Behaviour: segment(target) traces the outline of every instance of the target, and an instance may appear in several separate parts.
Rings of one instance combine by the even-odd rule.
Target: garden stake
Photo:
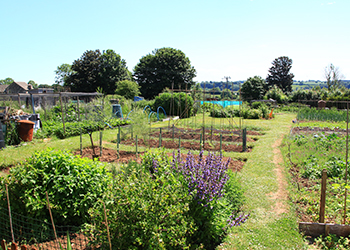
[[[205,141],[205,128],[203,124],[203,145]]]
[[[179,150],[181,147],[181,136],[179,136]]]
[[[174,123],[172,126],[172,136],[174,142]]]
[[[222,155],[222,134],[220,131],[220,155]]]
[[[212,144],[212,140],[213,130],[213,126],[211,126],[211,142]]]
[[[131,125],[131,139],[133,139],[133,125]]]
[[[246,150],[246,129],[245,127],[242,131],[242,149],[244,153]]]
[[[62,101],[62,97],[60,92],[59,94],[60,100],[61,110],[62,120],[63,128],[64,138],[65,136],[65,126],[64,115]]]
[[[8,206],[9,216],[10,222],[11,234],[12,238],[12,242],[15,242],[13,230],[12,221],[11,213],[10,202],[9,197],[8,188],[7,184],[5,184],[7,197]]]
[[[97,157],[96,156],[96,155],[93,142],[92,135],[92,130],[91,129],[87,129],[87,131],[90,137],[92,147],[93,153],[93,158]]]
[[[102,156],[102,131],[100,131],[100,156]]]
[[[161,147],[162,141],[161,142],[162,138],[162,128],[160,128],[159,139],[159,149]]]
[[[118,135],[117,139],[120,144],[120,125],[118,125]]]
[[[200,134],[200,151],[202,151],[202,134]]]
[[[136,134],[136,159],[138,155],[138,137]]]
[[[319,223],[324,223],[325,208],[326,194],[326,188],[327,170],[325,169],[323,169],[322,174],[321,192],[320,206],[319,219]]]
[[[348,138],[349,134],[348,133],[349,113],[349,102],[347,102],[347,121],[346,144],[346,163],[345,180],[345,186],[347,186],[347,182],[348,166]],[[343,224],[345,224],[346,216],[346,206],[347,192],[347,188],[345,188],[344,203],[344,213]]]
[[[80,155],[82,155],[82,130],[80,127]]]
[[[107,219],[106,210],[105,204],[103,201],[104,213],[105,217],[105,221],[107,229],[107,233],[110,249],[111,250],[112,250],[112,246],[110,236],[108,223]]]
[[[56,232],[53,218],[51,211],[49,200],[48,194],[46,190],[47,205],[48,207],[49,213],[51,220],[54,233],[55,238],[58,246],[60,249],[59,243]]]
[[[117,148],[118,160],[119,158],[119,142],[117,140]]]

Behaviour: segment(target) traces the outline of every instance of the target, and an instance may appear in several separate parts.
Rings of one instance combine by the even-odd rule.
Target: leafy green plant
[[[67,233],[67,248],[65,249],[62,247],[61,242],[59,242],[60,248],[62,250],[72,250],[72,247],[69,235],[68,231]]]
[[[347,237],[343,237],[341,236],[339,237],[333,234],[331,234],[327,236],[321,236],[319,237],[315,240],[316,246],[321,247],[319,248],[327,250],[336,249],[344,249],[342,250],[349,249],[350,247],[350,239]]]
[[[11,210],[16,213],[38,219],[49,218],[49,213],[47,207],[46,192],[48,192],[49,199],[53,216],[57,225],[80,225],[90,220],[88,213],[88,209],[93,206],[107,189],[110,177],[103,163],[93,161],[87,158],[81,158],[65,151],[47,149],[47,150],[35,153],[28,159],[20,165],[11,169],[9,175],[0,179],[3,186],[7,184],[9,188],[11,203]],[[0,193],[0,202],[3,207],[7,205],[5,190],[1,188]]]

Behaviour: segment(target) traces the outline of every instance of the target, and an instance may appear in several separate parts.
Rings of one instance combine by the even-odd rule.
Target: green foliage
[[[244,101],[245,100],[249,101],[252,100],[258,100],[262,99],[266,92],[266,83],[264,79],[259,76],[255,76],[247,79],[243,84],[241,90],[241,95]]]
[[[110,231],[112,238],[112,246],[116,249],[195,249],[202,248],[211,249],[221,241],[221,237],[225,235],[229,217],[238,211],[243,200],[243,193],[235,174],[229,173],[230,178],[225,185],[225,196],[210,203],[210,207],[195,201],[196,192],[189,193],[188,186],[184,175],[170,164],[170,159],[163,150],[152,153],[145,153],[141,164],[130,162],[126,165],[121,167],[120,172],[116,174],[109,193],[104,197]],[[103,204],[99,203],[90,211],[94,223],[89,226],[92,234],[92,245],[103,242],[102,246],[108,247],[108,243]]]
[[[316,245],[317,246],[321,249],[327,250],[340,249],[344,250],[350,248],[350,239],[347,237],[343,237],[341,236],[339,237],[333,234],[329,234],[328,236],[322,236],[318,237],[315,241]]]
[[[245,119],[255,119],[268,118],[270,111],[266,104],[258,104],[260,105],[255,104],[254,107],[259,107],[257,108],[251,108],[245,103],[243,103],[241,109],[241,116]],[[224,118],[235,117],[239,117],[240,115],[240,110],[233,106],[228,106],[224,108],[220,105],[216,105],[210,112],[210,116],[215,117]]]
[[[6,124],[6,134],[4,135],[5,139],[5,145],[9,146],[18,145],[20,142],[20,140],[17,129],[17,124],[18,123],[9,121],[9,122],[4,123]]]
[[[136,82],[128,80],[124,80],[117,83],[117,87],[115,91],[116,94],[123,96],[127,99],[133,99],[135,95],[136,96],[140,95],[139,87],[140,89],[140,87]]]
[[[134,69],[134,76],[137,82],[141,87],[141,94],[147,99],[153,98],[167,88],[172,89],[172,84],[175,89],[185,88],[186,84],[189,90],[194,83],[193,79],[196,75],[196,71],[191,65],[189,58],[180,50],[171,48],[161,48],[159,49],[155,49],[152,53],[142,57]]]
[[[275,59],[272,63],[273,66],[269,69],[269,73],[266,79],[268,89],[269,88],[274,87],[278,87],[284,93],[292,92],[293,79],[294,75],[294,74],[289,72],[292,66],[292,59],[289,58],[285,56],[283,56]]]
[[[187,188],[182,185],[178,180],[180,176],[170,170],[166,155],[163,153],[154,158],[160,160],[161,167],[156,173],[150,174],[150,168],[153,163],[153,156],[146,156],[143,164],[131,163],[121,168],[121,173],[115,177],[113,184],[112,196],[106,198],[106,208],[110,231],[112,238],[112,245],[116,249],[188,249],[187,237],[193,234],[194,228],[194,223],[188,215],[189,205],[191,198],[187,193]],[[106,231],[104,223],[104,219],[103,208],[99,202],[95,209],[91,210],[92,215],[96,224],[96,233],[94,237],[97,243],[103,242],[107,245]]]
[[[169,115],[176,115],[180,117],[181,118],[185,118],[190,117],[193,113],[193,106],[194,102],[191,96],[181,92],[182,93],[172,93],[166,92],[161,94],[155,98],[154,106],[154,110],[156,113],[157,108],[160,106],[164,108],[168,116]]]
[[[101,129],[108,128],[110,127],[106,124],[107,122],[110,126],[115,127],[125,125],[130,123],[130,121],[118,119],[119,118],[112,118],[106,119],[106,123],[99,122],[91,120],[85,120],[78,122],[69,122],[65,123],[65,133],[64,131],[63,124],[59,122],[51,122],[53,121],[42,122],[43,126],[43,132],[34,135],[37,138],[46,137],[50,137],[53,135],[60,139],[63,139],[68,137],[77,136],[81,134],[79,133],[85,134],[89,131],[97,131]]]
[[[130,80],[125,60],[118,54],[117,54],[112,50],[103,51],[101,54],[100,50],[86,50],[80,58],[74,61],[71,67],[72,71],[65,80],[65,86],[70,87],[72,91],[95,92],[98,88],[102,89],[104,93],[111,94],[115,92],[117,86],[117,82],[124,80]]]
[[[267,99],[272,99],[276,101],[280,104],[285,103],[288,101],[288,98],[279,87],[275,86],[274,86],[268,90],[264,97],[264,99],[269,100]]]
[[[11,210],[16,213],[38,219],[49,218],[49,213],[47,207],[46,192],[48,192],[49,199],[52,212],[56,225],[79,225],[91,221],[87,212],[101,197],[106,190],[110,179],[109,175],[106,170],[105,165],[99,162],[95,162],[87,158],[81,158],[65,151],[48,149],[41,152],[37,152],[19,166],[12,168],[8,176],[1,178],[2,185],[8,184],[10,195]],[[6,207],[6,197],[5,190],[1,189],[0,200],[2,207]]]
[[[347,112],[345,111],[335,109],[337,108],[329,109],[325,109],[307,108],[307,107],[299,110],[297,117],[298,120],[306,120],[327,121],[331,121],[335,122],[346,121],[347,119]]]

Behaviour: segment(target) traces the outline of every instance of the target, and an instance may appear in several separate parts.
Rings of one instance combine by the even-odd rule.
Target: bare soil
[[[139,156],[144,154],[144,152],[140,152],[137,157],[135,152],[123,151],[119,150],[119,159],[117,150],[112,149],[108,148],[103,148],[102,151],[102,156],[99,156],[100,151],[99,147],[94,147],[95,151],[98,155],[98,160],[102,162],[109,162],[126,163],[130,161],[136,161],[140,163],[141,161],[141,157],[139,157]],[[231,170],[236,172],[241,170],[243,167],[245,163],[246,162],[234,159],[231,159],[228,166]],[[92,149],[93,148],[89,147],[88,148],[84,148],[82,153],[82,157],[86,157],[92,159],[94,154]],[[184,159],[185,158],[187,154],[182,153],[180,158]],[[74,152],[75,155],[80,155],[80,150]],[[223,157],[223,161],[227,161],[230,157]],[[170,156],[173,154],[169,153],[167,154]]]

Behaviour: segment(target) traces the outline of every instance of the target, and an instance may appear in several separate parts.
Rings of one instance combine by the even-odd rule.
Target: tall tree
[[[73,73],[73,71],[70,64],[65,63],[61,65],[57,67],[58,68],[54,71],[56,74],[55,79],[55,83],[64,86],[62,85],[66,85],[68,77]]]
[[[294,74],[289,72],[292,66],[292,59],[289,58],[285,56],[283,56],[275,59],[272,63],[273,66],[269,69],[269,73],[266,79],[267,83],[267,87],[270,88],[273,86],[276,86],[280,88],[284,93],[291,92],[293,83]]]
[[[108,50],[101,53],[100,50],[89,50],[84,52],[81,58],[74,61],[71,68],[72,72],[68,77],[64,85],[70,87],[72,91],[94,92],[98,89],[102,89],[103,92],[107,94],[112,94],[116,91],[118,81],[129,79],[129,74],[127,69],[125,60],[121,59],[120,55],[116,54],[113,50]]]
[[[327,83],[327,87],[329,91],[333,91],[340,87],[341,85],[341,81],[343,78],[343,76],[340,71],[338,67],[335,67],[332,63],[325,67],[325,72],[324,72]]]
[[[115,53],[113,50],[106,50],[101,56],[101,62],[100,75],[99,75],[101,79],[102,88],[105,93],[114,93],[117,87],[117,83],[120,81],[127,80],[131,80],[130,76],[129,78],[129,73],[127,69],[126,62],[124,59],[122,59],[120,55]]]
[[[9,85],[13,83],[14,81],[12,78],[8,77],[2,80],[0,80],[0,85]]]
[[[251,100],[257,100],[262,99],[266,92],[266,83],[264,79],[262,77],[258,76],[254,76],[249,78],[242,84],[241,93],[243,99],[248,101]]]
[[[172,87],[185,89],[186,83],[189,90],[194,83],[193,79],[196,75],[196,70],[191,65],[189,58],[180,50],[172,48],[161,48],[153,51],[152,54],[149,54],[141,58],[139,62],[134,69],[134,75],[135,79],[141,88],[141,92],[144,97],[148,99],[152,98],[159,94],[163,89],[167,88],[171,89]]]

